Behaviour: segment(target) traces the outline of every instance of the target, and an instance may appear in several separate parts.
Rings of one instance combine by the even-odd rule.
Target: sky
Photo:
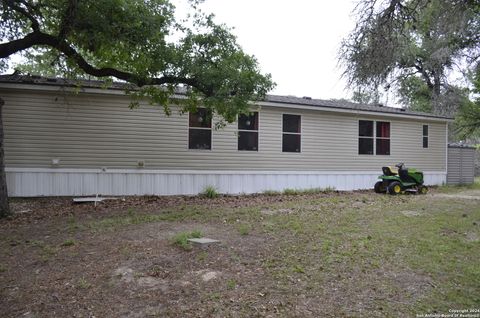
[[[201,6],[203,11],[215,14],[217,23],[224,23],[228,26],[233,27],[232,33],[238,37],[238,42],[247,54],[255,55],[263,73],[270,73],[277,86],[271,93],[281,95],[307,96],[321,99],[338,99],[351,97],[351,93],[346,88],[346,83],[341,77],[342,71],[338,64],[338,52],[341,42],[356,25],[352,13],[356,2],[351,0],[337,0],[331,1],[317,0],[206,0]]]

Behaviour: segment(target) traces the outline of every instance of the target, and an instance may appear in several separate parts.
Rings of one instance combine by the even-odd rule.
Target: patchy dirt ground
[[[22,223],[26,221],[32,221],[61,216],[83,216],[96,218],[111,215],[118,215],[132,210],[136,210],[140,209],[145,212],[161,209],[172,208],[184,209],[190,206],[199,206],[213,208],[235,208],[257,206],[264,204],[283,202],[289,202],[301,200],[304,198],[327,198],[339,193],[335,192],[329,192],[325,193],[320,193],[301,195],[267,195],[263,194],[243,196],[222,196],[212,199],[199,196],[148,196],[126,197],[116,197],[115,200],[107,200],[97,204],[73,204],[71,197],[16,198],[12,199],[11,207],[15,213],[15,217],[11,220],[10,224]],[[354,193],[369,193],[369,191],[358,191],[354,192],[343,192],[343,194]]]
[[[450,198],[457,199],[455,198],[463,199],[480,200],[480,196],[478,194],[478,190],[465,190],[467,191],[462,191],[454,193],[435,193],[434,195],[435,197],[446,198]]]
[[[480,201],[456,197],[443,197],[434,191],[432,195],[423,196],[407,195],[394,197],[370,192],[322,193],[303,195],[263,195],[210,199],[195,197],[137,197],[105,202],[95,208],[92,204],[73,205],[70,198],[17,199],[11,203],[17,215],[12,219],[0,221],[0,317],[359,317],[413,316],[417,313],[448,312],[448,308],[467,308],[480,304],[480,274],[478,264],[480,228]],[[192,246],[184,249],[172,242],[177,234],[199,231],[204,235],[221,241],[206,247]],[[468,190],[470,196],[480,196],[480,190]]]

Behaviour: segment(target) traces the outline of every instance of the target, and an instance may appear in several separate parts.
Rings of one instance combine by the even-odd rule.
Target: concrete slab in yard
[[[108,197],[80,197],[78,198],[73,198],[73,202],[75,203],[79,203],[96,202],[101,202],[107,200],[117,200],[120,198]]]
[[[221,241],[213,239],[204,237],[201,238],[192,238],[187,240],[190,242],[195,243],[201,245],[208,245],[214,243],[218,243]]]

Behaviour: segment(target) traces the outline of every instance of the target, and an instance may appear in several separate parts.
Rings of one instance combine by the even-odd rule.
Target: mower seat
[[[397,175],[397,173],[393,171],[391,167],[385,166],[387,167],[382,167],[382,171],[385,176],[392,176]]]

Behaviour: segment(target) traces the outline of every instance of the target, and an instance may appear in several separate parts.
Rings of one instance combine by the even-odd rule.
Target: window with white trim
[[[258,151],[258,131],[259,127],[258,116],[258,112],[253,112],[247,115],[241,113],[238,117],[238,151]]]
[[[427,125],[423,125],[423,141],[422,139],[423,144],[423,148],[428,148],[429,146],[429,126]]]
[[[377,155],[390,155],[390,122],[375,121],[363,120],[359,120],[358,154],[374,155],[374,153]]]
[[[204,108],[198,108],[196,112],[189,112],[189,149],[211,150],[212,128],[212,112]]]
[[[301,152],[301,116],[299,115],[283,114],[283,118],[282,149],[283,152]]]

